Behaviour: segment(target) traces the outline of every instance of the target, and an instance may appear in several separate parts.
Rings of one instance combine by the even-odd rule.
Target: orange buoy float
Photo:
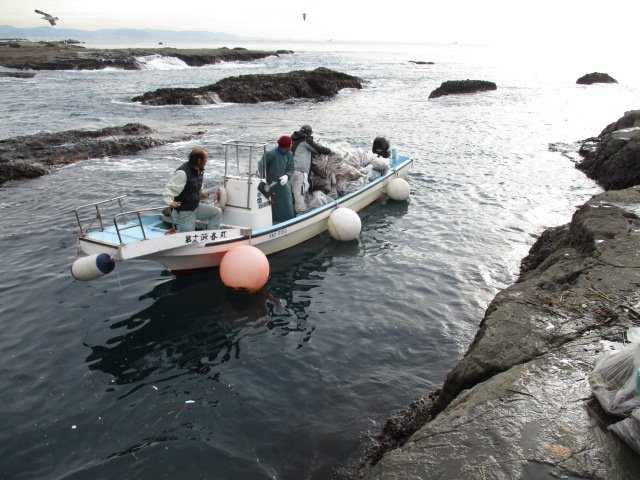
[[[257,248],[249,245],[241,245],[232,248],[224,255],[220,264],[220,276],[223,283],[228,287],[239,292],[252,293],[261,289],[266,283],[268,279],[270,271],[269,261],[263,252]]]

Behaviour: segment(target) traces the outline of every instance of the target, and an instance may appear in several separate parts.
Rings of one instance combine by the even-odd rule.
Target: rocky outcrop
[[[380,442],[350,477],[367,480],[429,478],[483,478],[512,479],[565,478],[630,479],[637,477],[640,458],[606,427],[620,420],[606,415],[593,395],[587,379],[607,341],[623,342],[626,329],[640,323],[640,234],[640,186],[620,190],[612,190],[595,196],[576,211],[570,224],[550,229],[543,233],[522,262],[520,276],[516,283],[498,294],[487,308],[476,335],[463,358],[448,374],[441,388],[390,418],[380,437]],[[627,117],[615,125],[630,125]]]
[[[362,79],[322,67],[311,71],[296,71],[278,74],[246,75],[226,78],[214,84],[196,88],[164,88],[135,97],[132,101],[142,103],[146,105],[199,105],[225,102],[236,103],[255,103],[271,101],[281,101],[298,98],[307,99],[314,99],[334,96],[341,90],[347,88],[362,89]]]
[[[606,190],[627,188],[631,186],[640,184],[640,110],[627,111],[619,120],[607,126],[598,137],[585,140],[579,152],[583,159],[578,163],[577,167]]]
[[[447,95],[458,94],[464,94],[496,90],[498,86],[493,82],[478,80],[470,80],[466,80],[446,81],[441,84],[441,86],[431,92],[428,98],[435,98]]]
[[[139,70],[144,67],[137,58],[157,55],[178,58],[190,66],[196,67],[230,61],[251,61],[267,57],[291,52],[285,51],[273,52],[248,50],[243,48],[189,49],[160,48],[156,49],[91,49],[76,45],[59,42],[39,43],[20,41],[17,46],[12,44],[13,48],[0,48],[0,65],[8,68],[39,70],[100,70],[108,67],[129,70]]]
[[[39,177],[51,172],[52,167],[67,165],[82,160],[107,156],[129,155],[153,147],[169,143],[188,140],[199,136],[203,132],[174,136],[164,136],[149,127],[139,124],[128,124],[120,127],[112,127],[90,131],[75,130],[53,133],[45,133],[0,140],[0,186],[7,181]]]
[[[389,420],[382,435],[383,442],[371,452],[367,463],[352,478],[380,479],[447,478],[564,478],[635,479],[640,462],[606,427],[617,419],[608,418],[594,399],[586,379],[603,347],[601,340],[622,341],[624,330],[640,322],[640,314],[635,307],[640,301],[640,237],[633,232],[640,228],[640,220],[634,212],[640,207],[640,186],[624,190],[607,192],[594,197],[577,211],[570,225],[541,238],[532,250],[535,258],[527,258],[518,282],[497,295],[488,308],[475,338],[464,357],[447,376],[442,388]],[[382,453],[398,444],[403,446]],[[414,429],[420,421],[427,422]]]
[[[0,77],[19,78],[31,78],[35,77],[36,73],[24,72],[0,72]]]
[[[613,78],[606,73],[594,72],[585,75],[579,78],[576,82],[578,84],[583,84],[590,85],[596,83],[619,83]]]

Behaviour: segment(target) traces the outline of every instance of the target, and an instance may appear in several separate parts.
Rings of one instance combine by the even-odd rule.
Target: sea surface
[[[577,141],[599,134],[604,127],[640,104],[640,81],[622,56],[561,48],[548,49],[462,45],[432,45],[247,42],[217,46],[291,50],[295,52],[249,63],[229,63],[197,68],[160,58],[148,59],[144,71],[41,71],[32,79],[0,78],[0,139],[43,132],[101,128],[139,122],[165,133],[207,132],[198,140],[168,145],[129,156],[90,159],[33,180],[9,182],[0,189],[0,425],[0,479],[319,479],[344,478],[344,469],[360,460],[390,415],[437,387],[466,350],[492,297],[516,280],[520,261],[543,229],[567,223],[577,207],[601,190],[574,167],[574,157],[548,148],[553,143],[575,152]],[[383,199],[360,213],[363,226],[358,241],[339,243],[325,234],[269,258],[271,273],[264,291],[251,295],[233,294],[220,282],[218,270],[178,279],[156,263],[137,261],[119,264],[113,273],[87,284],[73,279],[69,268],[78,255],[74,208],[126,193],[129,209],[160,206],[160,188],[193,147],[202,146],[210,152],[206,182],[213,189],[222,178],[222,142],[232,139],[265,141],[273,146],[280,135],[292,133],[305,123],[313,126],[316,139],[330,144],[345,141],[368,149],[377,135],[387,136],[399,153],[413,157],[410,201],[394,202]],[[322,66],[360,77],[367,82],[363,90],[346,90],[328,100],[236,105],[147,107],[131,102],[132,97],[157,88],[206,86],[228,76],[313,69]],[[493,80],[497,91],[427,99],[444,80]],[[576,79],[595,70],[611,74],[619,84],[579,86]]]

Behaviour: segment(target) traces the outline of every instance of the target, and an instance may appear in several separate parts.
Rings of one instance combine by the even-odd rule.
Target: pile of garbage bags
[[[619,350],[606,351],[597,361],[595,367],[588,377],[589,384],[603,409],[610,414],[625,419],[608,427],[613,432],[629,445],[634,451],[640,455],[640,328],[635,327],[627,331],[627,339],[631,342]]]
[[[309,176],[309,193],[306,199],[308,211],[331,202],[356,190],[386,173],[390,167],[390,159],[384,158],[358,147],[353,147],[347,143],[331,144],[331,148],[334,153],[326,155],[314,155],[312,159],[311,172]]]

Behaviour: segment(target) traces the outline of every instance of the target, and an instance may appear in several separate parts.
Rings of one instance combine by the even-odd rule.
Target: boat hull
[[[183,275],[219,266],[226,252],[237,245],[251,245],[261,250],[266,256],[292,247],[316,236],[327,230],[329,218],[332,212],[339,207],[348,208],[356,212],[375,202],[385,194],[388,182],[396,177],[405,178],[412,164],[412,159],[407,158],[384,175],[354,192],[288,221],[253,232],[237,229],[203,231],[165,235],[129,243],[114,244],[81,235],[79,240],[81,248],[86,254],[107,253],[119,261],[132,259],[151,260],[162,264],[176,275]]]

